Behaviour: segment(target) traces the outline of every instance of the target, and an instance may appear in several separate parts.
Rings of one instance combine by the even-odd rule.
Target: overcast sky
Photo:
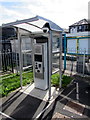
[[[0,0],[0,26],[3,23],[7,23],[9,22],[18,20],[23,19],[30,18],[35,16],[38,15],[46,18],[49,19],[57,24],[61,27],[64,28],[68,28],[68,26],[84,18],[88,19],[88,4],[89,0]]]

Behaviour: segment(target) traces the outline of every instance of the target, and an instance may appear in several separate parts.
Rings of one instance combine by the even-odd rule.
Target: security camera
[[[44,27],[42,28],[44,33],[46,33],[50,30],[46,27]]]

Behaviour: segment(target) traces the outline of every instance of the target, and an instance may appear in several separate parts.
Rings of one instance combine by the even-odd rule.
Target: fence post
[[[85,65],[85,56],[86,50],[84,51],[83,60],[83,75],[84,77]]]

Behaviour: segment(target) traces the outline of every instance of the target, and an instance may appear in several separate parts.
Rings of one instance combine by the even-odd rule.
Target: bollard
[[[78,102],[79,98],[79,87],[78,82],[74,82],[76,87],[76,99]]]
[[[76,99],[79,100],[79,89],[78,82],[76,82]]]

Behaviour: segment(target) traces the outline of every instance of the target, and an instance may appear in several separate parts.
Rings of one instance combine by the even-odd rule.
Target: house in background
[[[82,20],[80,20],[80,21],[73,24],[69,26],[69,34],[66,35],[67,39],[67,53],[70,54],[84,54],[84,51],[86,55],[90,55],[90,24],[88,20],[84,19]]]
[[[69,33],[76,33],[81,32],[90,31],[90,25],[88,20],[84,19],[80,20],[80,21],[73,24],[69,26]]]

